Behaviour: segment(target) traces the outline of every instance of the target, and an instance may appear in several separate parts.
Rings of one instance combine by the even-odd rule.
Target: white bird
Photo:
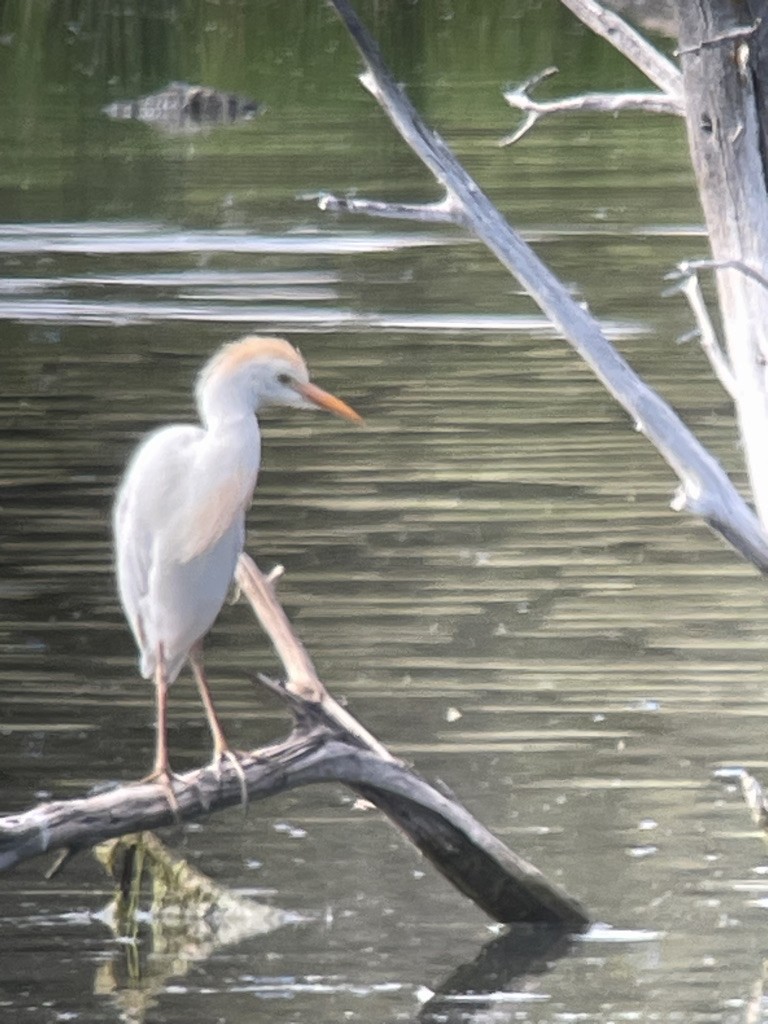
[[[228,744],[213,703],[204,668],[201,644],[224,604],[245,540],[245,513],[251,502],[260,464],[260,432],[256,415],[270,405],[325,410],[357,423],[362,418],[344,402],[310,382],[307,367],[297,350],[282,338],[248,337],[222,347],[201,370],[195,390],[201,425],[170,425],[151,433],[134,453],[118,490],[113,517],[117,580],[121,603],[139,648],[141,676],[154,679],[156,698],[156,738],[154,768],[145,781],[156,780],[164,784],[174,805],[167,742],[167,691],[188,659],[198,687],[213,739],[213,763],[220,768],[223,757],[231,760],[242,777],[242,769]]]

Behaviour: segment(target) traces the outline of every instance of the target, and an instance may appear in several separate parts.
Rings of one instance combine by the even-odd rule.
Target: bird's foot
[[[220,782],[222,775],[222,770],[225,763],[230,764],[239,780],[241,793],[241,802],[244,813],[247,809],[248,799],[247,782],[241,759],[249,756],[246,752],[233,750],[227,746],[214,751],[214,756],[211,762],[210,767]]]
[[[176,775],[167,767],[155,767],[152,772],[137,781],[133,785],[154,784],[159,784],[163,789],[171,811],[177,824],[181,824],[180,810],[173,783],[177,783],[182,786],[186,785],[182,779]]]

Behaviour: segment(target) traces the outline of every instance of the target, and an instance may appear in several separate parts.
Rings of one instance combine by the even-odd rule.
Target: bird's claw
[[[231,765],[239,780],[241,793],[241,801],[244,812],[247,808],[248,800],[247,782],[241,759],[248,756],[245,752],[233,750],[227,747],[220,750],[215,751],[210,767],[220,782],[222,778],[222,770],[225,762]]]
[[[171,811],[177,824],[181,823],[180,809],[174,788],[174,783],[178,783],[183,787],[188,785],[180,776],[176,775],[167,768],[155,768],[152,772],[137,781],[134,785],[156,784],[162,787]]]

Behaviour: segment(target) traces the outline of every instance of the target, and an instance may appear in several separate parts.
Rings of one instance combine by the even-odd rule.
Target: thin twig
[[[698,277],[694,272],[690,272],[681,281],[678,288],[685,296],[690,306],[697,324],[700,344],[716,377],[733,400],[737,401],[738,395],[736,381],[729,362],[720,344],[705,303],[699,283]]]
[[[668,279],[674,279],[681,275],[685,276],[691,272],[704,269],[717,271],[733,269],[740,271],[745,276],[768,289],[768,278],[761,272],[744,261],[736,259],[721,260],[709,259],[699,259],[695,260],[686,260],[679,263],[676,271],[668,275]]]
[[[247,599],[284,666],[286,674],[285,689],[303,699],[319,703],[326,692],[315,671],[311,658],[294,633],[285,612],[275,597],[272,583],[263,576],[248,555],[242,554],[237,565],[236,582],[243,596]]]
[[[754,36],[759,29],[760,19],[751,25],[738,26],[726,31],[714,34],[702,40],[696,46],[680,47],[675,52],[676,56],[687,55],[697,53],[704,49],[729,44],[735,41],[748,39]],[[569,0],[561,0],[566,4]]]
[[[744,768],[739,766],[719,768],[714,773],[714,777],[729,783],[738,783],[754,824],[764,832],[768,831],[768,802],[762,787],[755,777]]]
[[[751,814],[754,824],[764,830],[768,830],[768,806],[762,786],[758,782],[752,775],[743,770],[740,780],[742,794]]]

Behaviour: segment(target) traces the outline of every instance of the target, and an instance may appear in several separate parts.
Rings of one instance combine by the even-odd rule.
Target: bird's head
[[[202,419],[207,422],[242,406],[255,412],[273,406],[284,406],[309,409],[324,409],[343,418],[359,423],[363,420],[354,410],[340,399],[318,387],[310,381],[307,367],[299,352],[288,342],[281,338],[251,336],[226,345],[219,350],[204,367],[198,380],[196,392]]]

